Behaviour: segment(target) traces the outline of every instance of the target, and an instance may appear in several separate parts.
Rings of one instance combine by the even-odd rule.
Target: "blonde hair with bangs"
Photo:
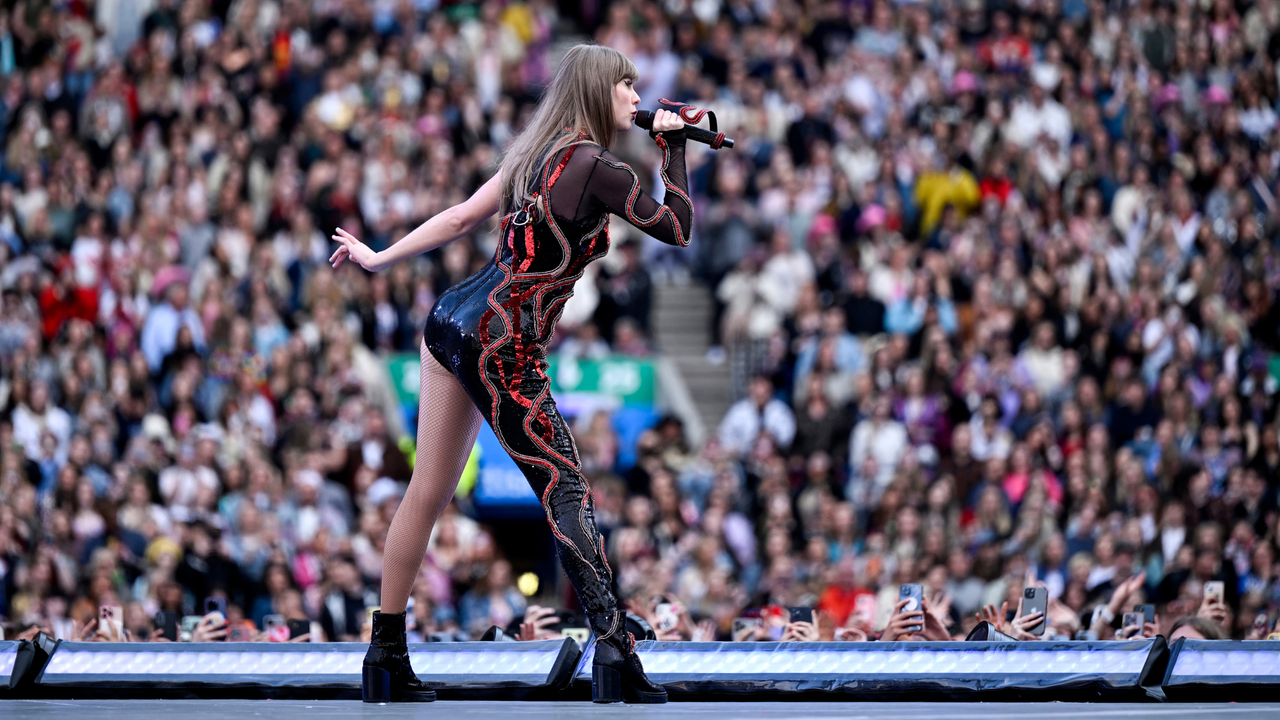
[[[616,138],[617,129],[613,113],[613,87],[624,79],[636,80],[638,74],[635,65],[625,55],[611,48],[592,44],[582,44],[572,48],[567,52],[526,127],[510,144],[502,164],[502,194],[500,210],[504,215],[512,207],[523,207],[537,189],[532,185],[545,160],[571,144],[588,142],[609,148]],[[579,138],[578,131],[586,132],[586,139]]]

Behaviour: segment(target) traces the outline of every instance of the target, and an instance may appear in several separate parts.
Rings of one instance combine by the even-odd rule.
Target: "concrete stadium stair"
[[[731,402],[728,361],[714,366],[705,359],[711,341],[710,326],[713,309],[712,297],[709,289],[697,283],[684,285],[668,281],[655,283],[653,319],[654,340],[660,352],[672,360],[687,386],[706,433],[714,433]],[[696,443],[699,438],[689,438]]]

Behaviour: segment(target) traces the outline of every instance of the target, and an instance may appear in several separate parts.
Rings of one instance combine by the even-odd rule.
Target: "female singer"
[[[560,315],[585,267],[609,251],[608,221],[611,211],[666,244],[688,246],[694,210],[687,189],[684,122],[673,112],[658,110],[650,134],[663,152],[662,175],[668,204],[660,204],[641,191],[636,171],[608,151],[618,132],[630,129],[640,99],[633,87],[638,71],[627,57],[605,46],[581,45],[569,50],[526,129],[513,142],[499,172],[466,201],[435,216],[383,252],[375,252],[340,227],[332,239],[342,244],[330,258],[335,269],[347,258],[369,271],[378,271],[467,234],[502,207],[496,256],[475,274],[441,294],[427,321],[422,345],[417,460],[410,486],[390,526],[386,546],[380,612],[374,614],[372,642],[364,663],[363,698],[366,702],[434,700],[434,692],[422,685],[410,668],[405,636],[405,608],[435,521],[451,499],[484,417],[542,501],[562,565],[576,590],[596,639],[593,673],[593,701],[665,703],[666,690],[647,680],[611,588],[612,578],[575,443],[549,392],[546,349]]]

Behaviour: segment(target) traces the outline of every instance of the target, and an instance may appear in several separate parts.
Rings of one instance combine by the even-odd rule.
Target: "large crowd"
[[[1280,614],[1276,493],[1280,469],[1280,131],[1280,2],[1066,0],[616,0],[606,3],[301,0],[19,0],[0,11],[0,612],[6,635],[162,639],[156,613],[206,617],[182,635],[215,640],[248,623],[263,637],[270,617],[310,621],[311,639],[367,639],[369,609],[377,606],[386,530],[413,468],[412,430],[381,363],[384,352],[417,352],[423,322],[437,295],[484,264],[494,253],[493,226],[380,274],[326,264],[337,226],[381,249],[491,178],[567,44],[590,40],[622,50],[638,65],[642,108],[665,98],[711,109],[736,148],[688,150],[696,222],[690,249],[665,247],[614,218],[611,255],[590,267],[558,327],[555,352],[651,354],[654,286],[702,282],[716,299],[711,352],[739,399],[703,444],[691,446],[681,420],[669,416],[641,435],[631,464],[606,411],[573,422],[621,598],[665,639],[956,639],[985,619],[1017,638],[1126,636],[1122,617],[1140,604],[1156,606],[1142,634],[1265,638]],[[461,502],[437,524],[413,597],[413,639],[478,637],[494,624],[527,639],[570,625],[574,599],[563,580],[528,598],[496,534]],[[660,189],[657,147],[636,131],[614,148]],[[1042,636],[1016,610],[1027,586],[1047,590]],[[898,597],[900,584],[922,584],[927,614],[910,614]],[[786,607],[815,607],[814,622],[792,621]],[[122,607],[120,623],[98,622],[100,606]]]

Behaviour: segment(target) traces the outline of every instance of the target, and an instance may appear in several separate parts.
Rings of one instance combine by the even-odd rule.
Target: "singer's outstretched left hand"
[[[382,269],[378,259],[378,254],[350,233],[338,227],[335,234],[330,237],[341,244],[330,257],[329,261],[335,269],[339,267],[343,261],[348,259],[370,272],[376,272]]]

